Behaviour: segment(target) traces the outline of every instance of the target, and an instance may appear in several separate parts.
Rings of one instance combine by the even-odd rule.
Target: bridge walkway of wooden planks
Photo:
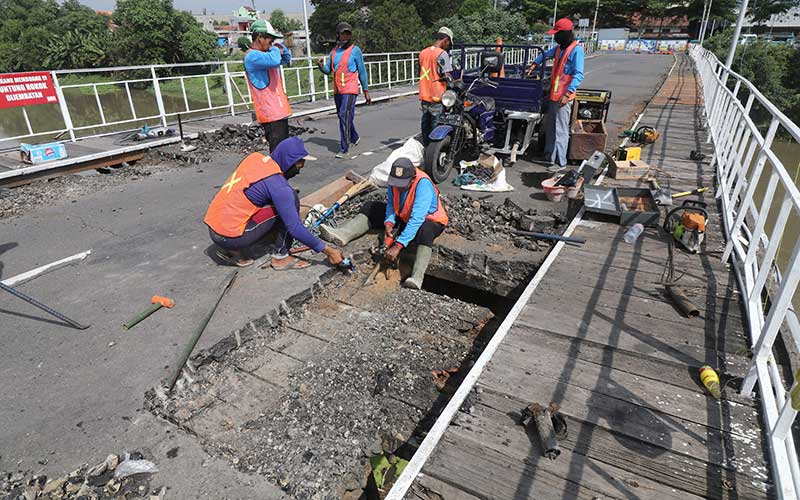
[[[735,499],[772,497],[771,482],[760,422],[758,401],[743,398],[735,390],[749,363],[749,345],[734,274],[719,259],[723,245],[721,222],[713,197],[714,175],[707,162],[689,161],[689,151],[707,149],[702,128],[702,98],[689,57],[680,56],[674,70],[646,110],[640,124],[655,126],[662,134],[657,143],[645,148],[644,160],[660,169],[661,184],[680,191],[703,187],[712,188],[701,199],[709,204],[710,218],[705,251],[698,256],[675,250],[676,276],[685,272],[679,283],[690,292],[701,313],[696,319],[684,319],[665,297],[661,277],[668,251],[666,234],[650,227],[633,246],[622,241],[626,228],[609,219],[586,215],[573,236],[586,237],[586,245],[564,247],[478,380],[473,400],[460,409],[405,498],[442,499],[687,499],[704,498]],[[562,454],[553,461],[543,458],[536,431],[517,424],[521,410],[532,402],[558,404],[568,423],[568,437],[561,442]],[[717,369],[727,384],[721,403],[708,395],[700,383],[698,371],[706,363]],[[606,185],[646,187],[644,182],[607,179]]]

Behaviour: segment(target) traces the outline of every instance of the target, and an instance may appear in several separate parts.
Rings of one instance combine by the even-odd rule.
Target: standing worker
[[[247,51],[244,60],[245,71],[250,92],[252,97],[257,121],[261,124],[270,148],[270,152],[274,151],[278,144],[289,136],[289,129],[288,118],[291,114],[289,102],[284,90],[281,75],[280,66],[288,66],[291,62],[291,55],[287,48],[280,44],[275,43],[276,38],[282,38],[281,34],[276,31],[270,23],[264,20],[257,20],[251,25],[252,41],[251,49]]]
[[[435,36],[433,45],[422,50],[419,55],[420,72],[419,77],[419,98],[422,112],[421,123],[422,142],[425,147],[430,143],[429,136],[435,126],[438,116],[442,113],[443,109],[440,98],[446,89],[446,82],[452,79],[451,72],[453,71],[451,58],[448,51],[452,48],[452,31],[446,27],[441,27]]]
[[[428,175],[415,167],[408,158],[401,157],[394,162],[390,170],[387,203],[374,201],[365,203],[359,214],[342,226],[335,228],[325,225],[320,226],[322,238],[343,246],[366,233],[371,229],[384,228],[385,258],[392,263],[396,262],[401,251],[416,242],[416,254],[412,273],[403,284],[406,288],[421,289],[424,277],[432,255],[432,243],[443,231],[448,222],[448,216],[441,201],[438,190]],[[392,234],[400,234],[395,239]]]
[[[368,89],[368,76],[361,49],[351,42],[352,32],[352,26],[345,22],[341,22],[336,26],[337,42],[327,63],[322,58],[316,62],[323,73],[334,75],[334,96],[340,130],[340,149],[335,157],[340,158],[345,157],[351,145],[357,145],[360,138],[354,126],[354,120],[356,100],[359,93],[359,81],[368,106],[372,102]]]
[[[269,234],[276,230],[276,248],[271,261],[272,268],[278,270],[301,269],[312,265],[309,261],[292,256],[289,251],[295,238],[315,252],[323,252],[331,264],[338,265],[343,259],[340,251],[327,245],[309,232],[300,219],[298,194],[287,181],[304,169],[305,162],[317,159],[308,155],[302,140],[297,137],[291,137],[281,142],[268,157],[258,153],[252,153],[242,161],[214,198],[203,220],[208,226],[211,239],[220,249],[215,253],[219,258],[230,264],[242,267],[252,264],[253,260],[244,256],[243,252]]]
[[[537,57],[529,69],[529,74],[546,59],[554,58],[551,76],[548,110],[545,120],[545,128],[546,140],[544,153],[545,161],[549,163],[548,172],[554,173],[565,169],[567,164],[567,150],[569,141],[571,113],[576,90],[584,79],[584,50],[575,39],[573,22],[566,18],[556,21],[554,28],[546,33],[554,36],[555,45]]]

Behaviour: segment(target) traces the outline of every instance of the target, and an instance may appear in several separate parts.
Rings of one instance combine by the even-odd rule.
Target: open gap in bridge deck
[[[676,249],[676,274],[687,271],[680,284],[690,290],[701,311],[700,318],[684,319],[666,299],[660,281],[666,255],[668,236],[651,228],[635,246],[622,242],[623,227],[598,217],[583,222],[575,232],[588,240],[584,246],[565,246],[477,382],[478,397],[457,415],[410,491],[408,498],[508,498],[564,499],[571,498],[675,498],[768,498],[772,493],[760,428],[758,403],[734,393],[749,363],[748,338],[735,279],[719,258],[721,222],[711,193],[706,194],[711,216],[705,254],[691,256]],[[658,142],[645,148],[644,159],[662,168],[662,178],[671,174],[672,187],[714,186],[713,173],[706,164],[688,161],[689,151],[705,145],[705,135],[697,125],[701,108],[691,61],[682,55],[673,73],[642,118],[641,125],[654,125],[662,134]],[[530,402],[558,403],[569,424],[569,436],[561,442],[562,454],[554,461],[543,458],[536,431],[517,424],[520,412]],[[699,382],[698,370],[707,363],[717,369],[727,386],[721,403],[710,397]],[[612,181],[614,185],[635,186],[637,181]]]

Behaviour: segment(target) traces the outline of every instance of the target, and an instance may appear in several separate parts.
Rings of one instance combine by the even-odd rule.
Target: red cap
[[[562,18],[557,20],[552,30],[550,30],[546,33],[549,35],[552,35],[559,31],[572,31],[574,28],[573,22],[567,18]]]

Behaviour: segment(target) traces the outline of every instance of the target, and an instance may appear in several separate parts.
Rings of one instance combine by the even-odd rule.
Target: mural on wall
[[[633,39],[629,40],[603,40],[599,42],[599,50],[618,51],[658,52],[679,51],[685,51],[687,47],[688,41],[684,40],[654,40]]]

